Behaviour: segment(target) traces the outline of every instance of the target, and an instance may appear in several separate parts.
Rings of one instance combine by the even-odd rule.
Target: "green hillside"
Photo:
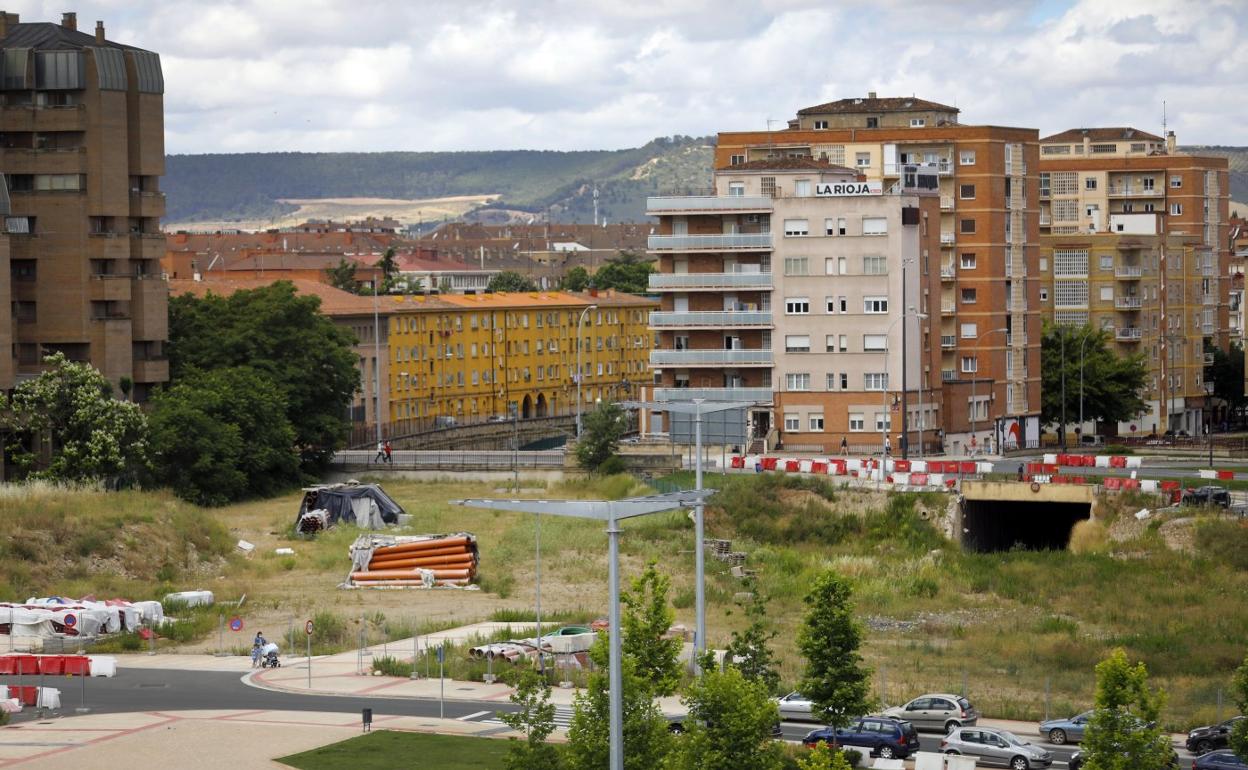
[[[1242,147],[1210,146],[1192,146],[1181,148],[1186,152],[1193,154],[1219,156],[1228,158],[1230,182],[1230,191],[1232,200],[1242,203],[1248,203],[1248,148]]]

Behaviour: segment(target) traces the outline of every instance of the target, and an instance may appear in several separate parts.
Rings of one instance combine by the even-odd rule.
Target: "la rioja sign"
[[[877,180],[864,182],[820,182],[815,185],[815,196],[834,197],[877,195],[882,194],[882,182]]]

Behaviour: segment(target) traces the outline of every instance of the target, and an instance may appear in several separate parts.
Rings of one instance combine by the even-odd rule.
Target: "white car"
[[[810,721],[814,720],[812,713],[812,703],[808,698],[797,692],[793,692],[785,696],[775,699],[782,720],[793,720]]]

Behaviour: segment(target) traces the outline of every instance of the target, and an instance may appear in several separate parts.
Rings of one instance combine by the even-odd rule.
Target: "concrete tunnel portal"
[[[1094,516],[1095,496],[1091,487],[1011,482],[967,482],[963,483],[958,532],[960,542],[966,550],[978,552],[994,552],[1022,548],[1028,550],[1063,550],[1068,547],[1072,530],[1076,523]]]

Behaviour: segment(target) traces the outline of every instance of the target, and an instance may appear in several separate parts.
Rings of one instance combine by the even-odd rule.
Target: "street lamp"
[[[976,386],[978,371],[978,361],[979,341],[984,337],[990,334],[997,333],[1008,333],[1010,329],[1002,327],[985,331],[976,338],[976,361],[975,372],[972,373],[971,412],[971,433],[972,441],[975,441],[976,427],[976,416],[978,410],[976,396]],[[1063,436],[1065,431],[1063,427]]]
[[[381,367],[379,309],[379,289],[374,282],[374,348],[375,362],[373,374],[374,382],[374,416],[376,423],[376,434],[378,446],[382,443],[382,431],[380,407],[380,379]]]
[[[883,475],[888,453],[888,436],[891,429],[891,422],[888,401],[888,356],[886,348],[884,363],[884,383],[882,383],[883,399],[882,447],[881,476]],[[928,315],[916,312],[914,307],[910,306],[904,310],[902,314],[891,322],[886,331],[885,340],[886,347],[893,330],[897,323],[904,321],[908,317],[926,319]],[[905,381],[905,364],[906,352],[904,326],[903,327],[903,342],[901,352],[902,356],[903,370],[901,388],[903,400],[907,385]],[[907,425],[904,404],[903,406],[901,443],[906,445],[906,431]]]
[[[581,384],[583,377],[582,357],[583,339],[581,335],[582,325],[587,314],[599,306],[592,304],[583,309],[578,319],[577,328],[577,364],[576,383],[577,387],[576,422],[576,436],[578,440],[582,433],[581,398]]]
[[[1080,347],[1080,370],[1079,393],[1079,428],[1077,434],[1080,440],[1080,445],[1082,445],[1082,440],[1084,420],[1084,352],[1085,346],[1089,338],[1086,327],[1085,326],[1083,338]]]
[[[1208,447],[1209,467],[1213,468],[1213,417],[1212,402],[1216,384],[1213,380],[1205,380],[1203,385],[1207,395],[1206,404],[1208,408],[1209,417],[1209,421],[1206,429],[1208,437]]]
[[[546,514],[603,521],[607,526],[609,556],[609,692],[610,714],[609,724],[610,770],[623,770],[624,747],[623,738],[622,662],[619,559],[618,540],[620,535],[619,520],[662,512],[701,503],[711,492],[678,492],[616,501],[572,501],[470,499],[450,501],[455,505],[525,513]],[[539,659],[541,654],[539,637]]]

